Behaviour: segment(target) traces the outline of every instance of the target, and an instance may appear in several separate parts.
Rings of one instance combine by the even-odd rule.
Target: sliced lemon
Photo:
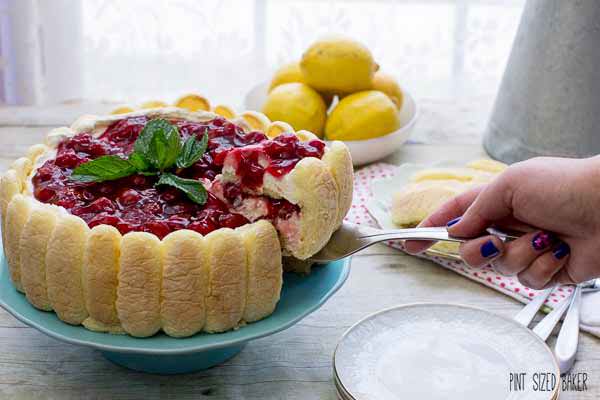
[[[235,111],[231,108],[225,105],[218,105],[213,108],[213,112],[228,119],[232,119],[236,117],[236,115]]]
[[[265,132],[266,136],[272,139],[284,133],[294,133],[293,127],[287,123],[282,121],[276,121],[271,123]]]
[[[193,112],[200,110],[205,111],[210,111],[210,106],[209,101],[205,98],[199,95],[193,94],[190,94],[183,96],[176,101],[174,105],[179,108],[182,108],[187,110]]]
[[[309,131],[305,130],[300,130],[296,132],[295,131],[296,136],[303,142],[307,142],[311,140],[319,139],[315,134]]]
[[[111,111],[111,114],[122,114],[129,113],[135,111],[134,109],[128,106],[120,106]]]
[[[160,108],[169,106],[164,102],[156,100],[153,100],[142,103],[139,108],[145,109]]]
[[[239,116],[244,119],[252,129],[264,132],[266,131],[271,122],[268,117],[264,114],[259,112],[253,111],[246,111]]]

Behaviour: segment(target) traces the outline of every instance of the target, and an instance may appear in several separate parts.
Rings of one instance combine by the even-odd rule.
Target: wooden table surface
[[[516,301],[427,261],[399,253],[379,244],[353,257],[351,275],[342,289],[320,309],[291,328],[277,334],[249,343],[241,353],[223,365],[199,373],[177,376],[154,376],[123,369],[105,360],[98,351],[60,342],[24,325],[0,309],[0,398],[49,399],[165,399],[169,398],[188,399],[210,398],[215,399],[336,399],[332,379],[332,354],[337,343],[344,331],[364,316],[386,307],[415,302],[451,302],[476,306],[507,316],[513,316],[523,306]],[[29,145],[40,142],[52,123],[45,124],[39,118],[29,125],[11,126],[15,122],[7,117],[16,113],[46,112],[42,110],[0,108],[0,166],[4,169],[11,160],[21,155]],[[393,163],[408,162],[430,162],[442,159],[464,161],[485,155],[479,144],[456,144],[448,132],[446,145],[442,140],[421,140],[407,145],[386,160]],[[560,399],[595,399],[600,397],[600,340],[583,333],[574,370],[588,373],[588,392],[565,392]],[[463,124],[462,134],[481,129],[481,116],[478,122]],[[427,120],[420,122],[417,139],[426,136],[429,126]],[[450,114],[445,114],[446,120],[451,120]]]

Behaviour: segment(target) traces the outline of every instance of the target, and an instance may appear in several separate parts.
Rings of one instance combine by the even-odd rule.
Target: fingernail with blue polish
[[[489,240],[483,244],[480,249],[480,251],[481,255],[485,258],[490,258],[495,256],[499,254],[499,250],[491,240]]]
[[[453,219],[448,222],[447,223],[447,227],[449,227],[457,223],[461,220],[461,217],[456,217],[458,218]]]
[[[554,257],[559,260],[565,257],[570,254],[570,247],[567,243],[563,242],[561,242],[554,248],[553,253]]]

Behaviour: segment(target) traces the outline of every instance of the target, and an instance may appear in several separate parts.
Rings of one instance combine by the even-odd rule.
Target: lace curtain
[[[256,83],[267,78],[278,65],[299,58],[303,49],[316,38],[327,33],[346,33],[366,43],[372,50],[382,69],[396,75],[405,86],[416,89],[419,95],[455,96],[460,91],[494,87],[504,68],[523,4],[523,0],[484,0],[388,1],[244,0],[154,0],[0,0],[0,94],[2,102],[12,104],[47,104],[78,99],[136,102],[151,99],[171,100],[186,92],[199,92],[218,102],[239,105],[244,94]]]

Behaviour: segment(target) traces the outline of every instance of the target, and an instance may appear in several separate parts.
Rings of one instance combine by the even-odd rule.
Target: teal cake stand
[[[139,371],[160,374],[173,374],[186,373],[205,369],[220,364],[240,352],[248,341],[270,335],[288,328],[318,308],[339,289],[348,277],[350,264],[348,259],[317,266],[313,270],[309,276],[302,276],[288,273],[284,274],[284,282],[281,298],[274,313],[261,321],[249,324],[237,330],[216,334],[199,334],[186,338],[173,338],[161,333],[149,338],[136,338],[126,335],[114,335],[89,331],[81,326],[73,326],[60,321],[54,313],[37,310],[29,304],[24,295],[15,290],[10,280],[5,258],[1,253],[0,278],[0,306],[22,322],[54,338],[68,343],[96,348],[109,360],[124,367]]]

